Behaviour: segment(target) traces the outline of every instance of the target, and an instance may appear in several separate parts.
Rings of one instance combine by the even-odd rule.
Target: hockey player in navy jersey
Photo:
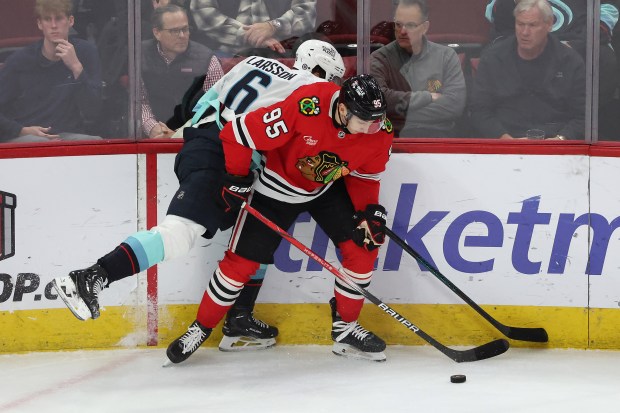
[[[225,171],[223,153],[219,133],[224,124],[239,114],[280,101],[301,85],[330,81],[340,83],[345,71],[343,60],[334,47],[328,43],[310,39],[298,47],[293,70],[275,60],[258,57],[250,57],[240,62],[205,94],[196,105],[194,116],[183,130],[184,144],[175,161],[175,172],[179,180],[179,188],[172,199],[164,220],[148,231],[140,231],[130,236],[112,251],[100,258],[89,268],[73,271],[67,276],[55,278],[53,284],[60,297],[78,319],[99,318],[99,293],[114,282],[138,273],[158,263],[187,254],[199,237],[212,238],[218,230],[227,230],[235,222],[238,212],[223,208],[214,202],[221,187]],[[240,292],[238,304],[230,310],[223,327],[224,336],[220,344],[220,349],[228,351],[263,348],[273,346],[279,330],[253,317],[254,303],[262,283],[263,270]]]
[[[361,287],[369,287],[378,250],[385,240],[386,211],[379,203],[380,176],[388,161],[393,136],[391,124],[385,117],[387,101],[373,77],[361,74],[346,80],[341,88],[330,82],[300,87],[282,102],[242,115],[227,124],[220,134],[226,159],[226,174],[221,193],[221,202],[231,209],[238,209],[254,187],[248,203],[282,228],[288,228],[302,212],[308,211],[342,253],[342,270]],[[260,265],[273,262],[273,255],[281,240],[280,236],[243,210],[235,226],[228,250],[214,273],[203,296],[196,319],[187,332],[170,344],[166,353],[171,362],[178,363],[187,359],[204,341],[234,303],[239,292]],[[336,278],[334,296],[331,300],[333,352],[342,356],[379,361],[385,360],[385,342],[357,322],[365,298]],[[263,154],[256,185],[249,168],[253,149]]]

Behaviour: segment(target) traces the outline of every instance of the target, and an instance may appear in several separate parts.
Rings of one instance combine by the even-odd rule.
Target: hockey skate
[[[181,363],[191,356],[206,340],[210,336],[212,329],[204,327],[196,320],[195,320],[185,333],[171,343],[168,347],[166,353],[168,358],[171,363]],[[170,364],[168,362],[163,365],[166,366]]]
[[[219,349],[226,352],[255,350],[266,349],[272,347],[276,344],[275,338],[278,334],[278,329],[254,318],[252,312],[246,311],[236,312],[233,310],[228,313],[223,326],[222,331],[224,335],[219,345]]]
[[[386,347],[385,342],[371,332],[365,329],[355,321],[351,322],[344,322],[336,310],[336,298],[330,299],[330,305],[332,312],[332,338],[334,342],[332,352],[337,355],[350,358],[368,360],[380,362],[385,361],[386,357],[383,351]]]
[[[108,276],[105,270],[99,265],[95,264],[89,268],[73,271],[67,276],[53,279],[52,284],[60,297],[75,316],[80,320],[97,319],[100,315],[98,296],[102,289],[106,288],[108,284]]]

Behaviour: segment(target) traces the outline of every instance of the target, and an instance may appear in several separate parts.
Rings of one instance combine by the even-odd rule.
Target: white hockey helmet
[[[303,70],[312,72],[318,66],[320,70],[325,72],[324,79],[340,84],[345,72],[345,66],[342,58],[334,46],[329,43],[322,41],[313,39],[303,42],[296,51],[296,58],[293,67],[299,70]]]

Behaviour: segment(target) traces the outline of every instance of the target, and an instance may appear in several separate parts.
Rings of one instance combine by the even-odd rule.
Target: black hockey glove
[[[356,226],[353,232],[352,239],[357,245],[364,248],[369,251],[379,248],[385,241],[385,234],[384,227],[386,223],[387,213],[383,206],[376,204],[369,204],[364,211],[357,211],[353,216]]]
[[[216,201],[224,210],[226,212],[236,212],[240,209],[242,204],[247,200],[251,192],[254,179],[254,175],[251,173],[246,176],[238,176],[227,174],[224,175],[220,196]]]

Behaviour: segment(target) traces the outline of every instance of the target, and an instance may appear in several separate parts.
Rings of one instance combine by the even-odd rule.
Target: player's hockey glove
[[[238,212],[242,204],[247,200],[251,192],[254,179],[254,175],[251,173],[246,176],[238,176],[227,174],[224,175],[220,196],[217,200],[217,203],[223,208],[225,212]]]
[[[369,251],[379,248],[385,241],[385,234],[384,227],[386,223],[387,213],[383,206],[376,204],[369,204],[364,211],[357,211],[353,216],[356,226],[353,232],[352,240],[359,246],[364,248]]]

